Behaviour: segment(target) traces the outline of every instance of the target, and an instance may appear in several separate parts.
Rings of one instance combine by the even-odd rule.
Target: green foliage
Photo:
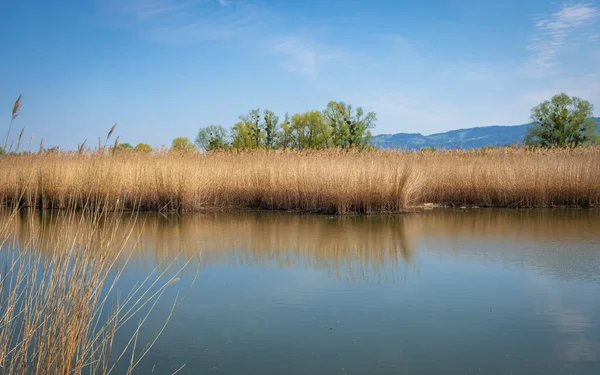
[[[331,130],[332,142],[335,147],[349,148],[356,147],[361,149],[371,144],[372,138],[370,131],[375,125],[377,118],[375,112],[364,113],[362,107],[358,107],[355,111],[353,107],[342,102],[330,101],[323,113]]]
[[[264,146],[267,148],[275,148],[277,143],[277,139],[279,138],[280,134],[278,127],[279,117],[269,110],[266,110],[263,112],[264,130],[265,135],[264,140]]]
[[[188,137],[180,137],[173,139],[171,146],[170,151],[183,152],[188,152],[196,150],[196,146],[192,143]]]
[[[240,121],[233,126],[231,130],[232,143],[232,147],[239,149],[246,149],[253,148],[254,145],[251,134],[251,124],[247,122]]]
[[[153,150],[151,146],[145,143],[139,143],[134,147],[134,151],[136,152],[145,153],[149,153]]]
[[[255,109],[250,111],[247,115],[239,117],[245,123],[248,130],[251,141],[252,147],[258,148],[262,145],[263,141],[264,133],[261,127],[261,122],[260,109]]]
[[[365,113],[361,107],[355,109],[351,106],[341,102],[331,101],[324,111],[309,111],[291,116],[286,113],[283,121],[279,124],[279,118],[273,111],[255,109],[239,117],[240,121],[231,128],[231,147],[241,149],[264,148],[272,149],[277,148],[316,149],[332,147],[365,149],[371,146],[372,138],[370,131],[375,125],[376,116],[373,112]],[[203,136],[203,145],[208,137]]]
[[[133,150],[133,147],[128,143],[121,143],[117,145],[117,151],[129,151]]]
[[[301,149],[316,149],[325,148],[330,145],[331,131],[325,120],[321,111],[308,111],[304,113],[294,115],[291,120],[291,131],[294,147]]]
[[[264,132],[262,129],[261,118],[259,109],[254,109],[247,114],[239,117],[240,121],[234,125],[231,130],[232,142],[232,147],[241,149],[260,148],[264,143]]]
[[[293,147],[294,143],[294,138],[291,120],[289,115],[290,114],[286,113],[283,121],[281,124],[281,132],[278,141],[278,147],[285,149]]]
[[[219,149],[223,149],[228,147],[228,135],[226,130],[220,125],[212,125],[200,129],[195,140],[195,143],[198,147],[207,151]]]
[[[0,146],[0,156],[3,155],[7,154],[6,153],[5,150],[3,146]]]
[[[566,93],[561,93],[542,103],[532,109],[531,119],[534,125],[528,132],[525,138],[525,143],[530,146],[555,147],[575,147],[587,144],[597,143],[600,139],[596,129],[597,125],[594,119],[590,119],[593,115],[593,105],[589,102],[576,97],[569,97]]]
[[[425,146],[427,147],[423,147],[419,150],[422,152],[435,152],[436,150],[437,149],[433,146]]]
[[[198,147],[207,151],[232,147],[236,149],[287,149],[291,148],[300,149],[319,149],[333,147],[367,149],[372,148],[372,137],[370,131],[375,125],[376,116],[373,112],[365,113],[361,107],[355,109],[351,106],[344,103],[331,101],[324,111],[309,111],[291,116],[287,113],[280,124],[280,119],[273,111],[267,110],[254,109],[243,115],[239,116],[239,121],[230,128],[229,133],[222,125],[211,125],[199,130],[194,142]],[[173,140],[171,150],[178,151],[188,151],[196,148],[187,138],[181,137]]]

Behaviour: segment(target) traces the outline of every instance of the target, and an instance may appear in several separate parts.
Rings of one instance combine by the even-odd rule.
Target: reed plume
[[[112,154],[113,154],[117,151],[119,143],[118,144],[119,138],[119,136],[117,136],[113,145],[112,150]]]
[[[25,128],[23,127],[20,132],[18,138],[17,146],[16,147],[15,152],[19,152],[20,147],[22,138],[24,131]]]
[[[13,106],[12,113],[12,120],[16,119],[19,114],[22,105],[21,101],[22,95],[19,95]]]
[[[108,133],[105,141],[104,148],[106,148],[106,145],[111,136],[116,128],[116,127],[118,123],[115,123],[110,129]]]
[[[20,112],[21,106],[22,108],[22,103],[21,101],[22,95],[19,95],[19,96],[15,102],[12,109],[11,118],[3,149],[4,147],[5,151],[8,143],[8,139],[9,139],[12,126],[12,122],[16,119]]]
[[[80,144],[78,144],[78,149],[77,153],[80,154],[82,154],[84,150],[87,139],[86,139]]]

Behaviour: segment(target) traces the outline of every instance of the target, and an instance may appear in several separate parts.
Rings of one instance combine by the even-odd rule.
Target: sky
[[[175,136],[195,137],[199,128],[214,124],[233,125],[241,115],[254,108],[269,109],[280,115],[324,108],[330,100],[342,101],[376,113],[378,119],[374,134],[403,132],[429,134],[460,128],[493,125],[515,125],[529,122],[530,108],[562,91],[592,101],[600,114],[600,1],[564,2],[534,0],[429,0],[418,1],[366,0],[292,1],[274,0],[17,0],[3,3],[0,22],[0,136],[4,139],[15,99],[22,93],[22,110],[13,124],[13,140],[24,126],[24,144],[31,140],[36,150],[42,137],[45,145],[72,149],[84,140],[95,145],[99,136],[104,137],[114,122],[120,142],[168,145]]]

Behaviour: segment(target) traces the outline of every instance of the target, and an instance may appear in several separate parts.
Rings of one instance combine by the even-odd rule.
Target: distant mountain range
[[[446,149],[459,148],[467,149],[472,148],[479,148],[487,146],[501,146],[509,144],[523,143],[526,132],[533,124],[529,124],[510,126],[494,126],[478,127],[454,130],[443,133],[432,134],[427,136],[417,133],[380,134],[373,137],[374,145],[381,148],[400,148],[412,150],[417,150],[425,147],[446,148]],[[596,121],[600,124],[600,118],[595,118]]]

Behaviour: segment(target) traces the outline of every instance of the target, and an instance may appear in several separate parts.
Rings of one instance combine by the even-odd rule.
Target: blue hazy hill
[[[518,142],[522,144],[527,131],[533,124],[529,124],[510,126],[490,126],[461,129],[425,136],[419,133],[408,133],[386,134],[377,135],[373,137],[374,145],[383,148],[403,148],[411,150],[417,150],[424,147],[447,148],[445,149],[460,148],[466,149],[473,148],[479,148],[487,146],[496,146],[511,145]],[[600,117],[595,119],[600,125]]]

